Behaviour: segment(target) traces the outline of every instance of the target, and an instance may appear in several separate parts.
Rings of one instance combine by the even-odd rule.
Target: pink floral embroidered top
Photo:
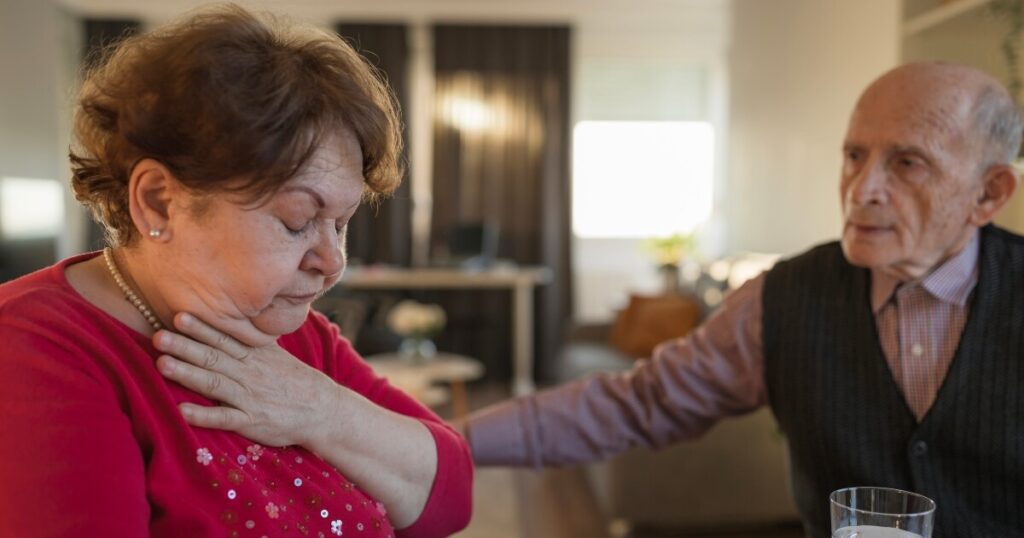
[[[160,376],[153,362],[158,354],[149,340],[85,301],[66,281],[63,268],[96,253],[78,256],[0,286],[0,527],[0,536],[213,536],[416,537],[445,536],[465,526],[470,516],[472,468],[466,443],[437,416],[375,375],[330,322],[314,312],[297,332],[280,338],[281,347],[384,408],[420,419],[433,434],[439,465],[428,502],[416,523],[396,532],[388,521],[387,509],[328,463],[301,447],[265,448],[235,433],[191,427],[181,417],[176,404],[187,401],[210,405],[211,401]]]

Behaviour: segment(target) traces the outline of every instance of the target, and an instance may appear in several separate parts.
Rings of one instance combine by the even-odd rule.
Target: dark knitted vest
[[[771,406],[789,442],[792,487],[809,536],[830,537],[829,492],[848,486],[883,486],[915,491],[937,501],[934,538],[1024,536],[1024,238],[988,225],[981,233],[979,281],[970,301],[970,312],[956,354],[932,408],[919,425],[915,420],[891,374],[883,354],[870,305],[870,271],[848,264],[838,243],[825,244],[777,265],[768,275],[763,292],[765,373]]]

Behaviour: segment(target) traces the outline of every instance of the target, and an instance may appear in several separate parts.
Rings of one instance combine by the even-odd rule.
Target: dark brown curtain
[[[141,27],[140,21],[129,19],[82,19],[85,45],[81,60],[84,69],[95,65],[105,59],[104,51],[109,51],[108,47],[139,31]],[[106,244],[103,228],[90,218],[87,233],[87,250],[95,250],[103,248]]]
[[[434,136],[433,197],[431,244],[434,255],[440,254],[455,224],[485,222],[499,225],[498,256],[523,265],[541,265],[552,269],[554,282],[539,289],[536,297],[535,358],[538,375],[550,378],[551,364],[561,342],[564,324],[571,317],[569,127],[570,81],[569,31],[567,27],[438,25],[433,28],[436,72]],[[455,320],[464,319],[463,336],[452,334],[456,344],[505,372],[510,360],[508,298],[480,292],[463,294],[445,305]]]
[[[411,199],[408,172],[401,185],[391,198],[385,200],[376,206],[367,204],[360,208],[348,226],[347,249],[350,262],[368,264],[381,263],[409,267],[411,259]],[[347,40],[376,67],[389,84],[395,94],[403,113],[408,109],[408,72],[409,52],[406,26],[393,24],[339,23],[335,26],[336,32]],[[408,128],[402,134],[408,147]]]

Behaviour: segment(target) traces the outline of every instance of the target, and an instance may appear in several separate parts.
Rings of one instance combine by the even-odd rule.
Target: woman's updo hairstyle
[[[109,239],[116,244],[131,244],[139,237],[129,215],[127,188],[133,166],[144,157],[162,162],[186,187],[198,194],[239,191],[256,201],[276,191],[303,166],[322,141],[345,127],[353,132],[362,149],[366,199],[392,193],[402,178],[400,119],[393,95],[372,66],[338,36],[308,25],[301,25],[264,15],[257,15],[231,4],[197,12],[146,33],[126,38],[86,75],[79,96],[74,123],[75,146],[71,152],[74,193],[106,228]]]

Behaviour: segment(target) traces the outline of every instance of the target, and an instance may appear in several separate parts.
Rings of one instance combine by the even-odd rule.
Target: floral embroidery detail
[[[231,500],[235,499],[237,495],[236,491],[234,489],[230,489],[227,493],[227,497]]]
[[[384,505],[380,502],[375,503],[377,511],[382,515],[387,515],[387,511]]]
[[[255,522],[252,520],[247,520],[245,523],[245,527],[248,529],[253,529],[255,526]]]
[[[295,478],[294,483],[295,486],[297,487],[301,487],[303,482],[301,478]]]
[[[346,510],[351,512],[353,509],[352,505],[350,504],[346,504],[345,506]]]
[[[328,510],[324,509],[323,508],[320,512],[320,516],[323,518],[327,518],[329,515],[329,514]]]
[[[244,455],[238,455],[236,459],[238,465],[244,465],[247,461],[247,457]]]
[[[250,459],[254,462],[259,460],[263,453],[264,449],[261,445],[257,444],[253,444],[246,449]]]
[[[197,449],[196,454],[197,455],[196,460],[203,465],[206,466],[212,461],[213,457],[209,450],[206,447]]]
[[[279,516],[279,507],[275,503],[271,502],[266,505],[265,508],[269,518],[273,519],[277,519]]]
[[[295,462],[300,464],[303,463],[303,458],[300,456],[296,456],[295,458]]]
[[[241,471],[235,468],[233,468],[228,470],[227,477],[229,482],[237,485],[242,483],[244,477]]]
[[[364,527],[362,523],[357,523],[357,530],[361,531],[364,530]]]
[[[335,520],[331,522],[331,530],[332,534],[339,536],[343,535],[342,534],[342,520]]]

